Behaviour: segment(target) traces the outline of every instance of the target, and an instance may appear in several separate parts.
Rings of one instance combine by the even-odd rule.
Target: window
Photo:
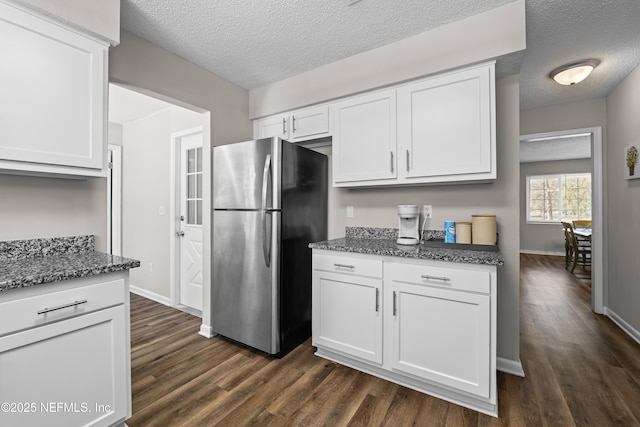
[[[567,174],[547,175],[527,176],[527,222],[552,223],[576,219],[591,219],[591,173],[582,173],[580,174]]]

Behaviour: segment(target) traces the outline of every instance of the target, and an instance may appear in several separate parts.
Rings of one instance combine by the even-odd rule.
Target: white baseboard
[[[561,256],[565,256],[565,252],[553,251],[548,251],[532,250],[520,249],[520,253],[525,254],[542,255]]]
[[[213,330],[211,326],[203,324],[201,324],[199,332],[198,331],[199,335],[209,338],[215,337],[217,334],[213,332]]]
[[[131,285],[130,286],[130,291],[133,293],[162,304],[170,307],[174,307],[173,306],[170,299],[154,292]]]
[[[498,357],[496,360],[496,369],[502,372],[522,377],[526,377],[520,360],[515,361],[515,360],[506,359]]]
[[[640,332],[634,328],[612,310],[608,307],[604,307],[603,313],[608,317],[626,333],[632,338],[640,345]]]

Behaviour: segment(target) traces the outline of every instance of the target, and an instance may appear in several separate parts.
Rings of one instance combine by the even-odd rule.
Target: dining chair
[[[572,221],[574,229],[579,228],[591,228],[592,226],[592,220],[574,220]]]
[[[573,220],[573,228],[576,229],[590,229],[592,226],[592,220]],[[577,238],[578,242],[582,244],[586,244],[590,245],[590,238],[578,235]]]
[[[565,235],[566,263],[565,267],[571,266],[571,273],[573,273],[577,265],[579,264],[584,267],[591,266],[591,247],[590,242],[581,242],[578,240],[571,223],[566,222],[562,222],[563,228]]]

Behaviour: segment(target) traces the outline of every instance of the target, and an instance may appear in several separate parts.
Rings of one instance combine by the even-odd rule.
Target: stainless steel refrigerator
[[[282,356],[311,335],[311,252],[308,243],[327,239],[327,197],[328,163],[326,156],[276,137],[215,147],[213,151],[213,210],[212,323],[213,331],[220,335],[271,354]]]

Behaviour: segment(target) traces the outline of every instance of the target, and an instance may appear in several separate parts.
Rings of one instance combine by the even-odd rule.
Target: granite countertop
[[[94,246],[94,236],[74,236],[57,238],[7,241],[0,242],[0,291],[43,284],[70,279],[90,276],[125,270],[140,266],[140,261],[95,251]]]
[[[355,227],[347,227],[345,237],[336,239],[312,243],[308,244],[310,248],[314,249],[398,257],[474,264],[493,265],[504,265],[504,259],[499,251],[493,251],[452,248],[430,247],[427,242],[419,245],[400,245],[396,243],[397,229],[393,235],[393,229],[382,229]],[[438,230],[428,230],[426,238],[439,238]]]

